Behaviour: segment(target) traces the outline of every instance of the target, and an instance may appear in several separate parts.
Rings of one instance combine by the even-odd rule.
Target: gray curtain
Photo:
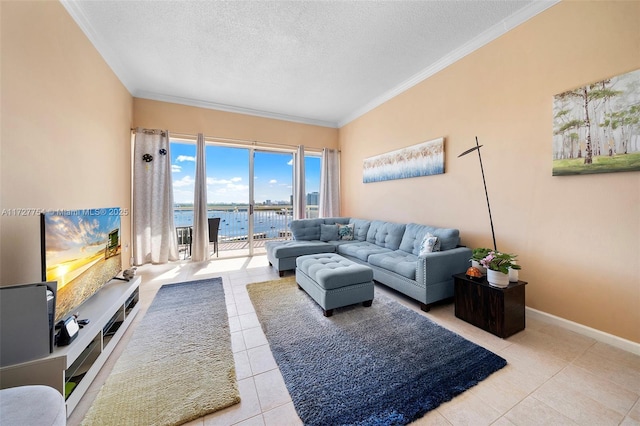
[[[339,150],[324,148],[322,152],[321,167],[319,203],[319,217],[336,217],[340,215],[340,197],[339,193],[340,181],[340,167]]]
[[[207,206],[206,159],[206,151],[204,135],[199,133],[197,139],[195,180],[194,201],[194,217],[192,239],[191,260],[196,262],[205,260],[209,258],[209,240],[208,229]]]
[[[294,160],[293,199],[293,215],[294,219],[302,219],[306,217],[306,205],[305,182],[305,163],[304,146],[299,144],[297,151],[294,154]]]
[[[162,263],[178,260],[178,251],[173,209],[173,197],[169,135],[168,131],[137,128],[134,143],[133,174],[133,201],[132,210],[133,260],[135,265],[141,265],[147,263]]]

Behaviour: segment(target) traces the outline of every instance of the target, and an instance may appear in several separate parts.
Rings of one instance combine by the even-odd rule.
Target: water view
[[[289,224],[293,218],[291,208],[284,209],[254,210],[254,226],[253,233],[255,237],[268,239],[275,238],[281,238],[287,235],[289,230]],[[219,241],[228,241],[246,239],[249,232],[248,213],[246,209],[239,208],[228,210],[208,210],[208,218],[220,217],[219,236]],[[174,210],[174,223],[176,227],[193,226],[193,209],[178,208]]]

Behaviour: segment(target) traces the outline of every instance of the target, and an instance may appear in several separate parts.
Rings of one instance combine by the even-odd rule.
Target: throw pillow
[[[349,240],[349,241],[354,239],[354,225],[352,224],[338,224],[338,231],[339,239],[342,240]]]
[[[422,241],[420,245],[419,252],[419,256],[422,256],[428,253],[440,251],[440,242],[437,237],[431,234],[432,233],[427,233]]]
[[[320,240],[325,242],[329,241],[338,240],[338,226],[336,225],[331,225],[321,224],[320,232]]]

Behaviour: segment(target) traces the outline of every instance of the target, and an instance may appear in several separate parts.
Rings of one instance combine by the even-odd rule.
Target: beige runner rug
[[[161,287],[99,393],[83,421],[83,425],[179,425],[240,402],[236,378],[229,325],[222,282],[221,278],[203,280],[165,285]]]

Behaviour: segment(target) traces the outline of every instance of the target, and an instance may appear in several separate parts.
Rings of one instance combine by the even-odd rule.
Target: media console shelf
[[[89,324],[81,328],[76,339],[67,346],[55,347],[52,353],[43,358],[0,368],[0,387],[5,388],[23,385],[41,384],[51,386],[65,396],[67,408],[67,417],[73,411],[139,310],[139,294],[140,276],[130,281],[113,280],[103,287],[77,309],[79,319],[89,319]]]

